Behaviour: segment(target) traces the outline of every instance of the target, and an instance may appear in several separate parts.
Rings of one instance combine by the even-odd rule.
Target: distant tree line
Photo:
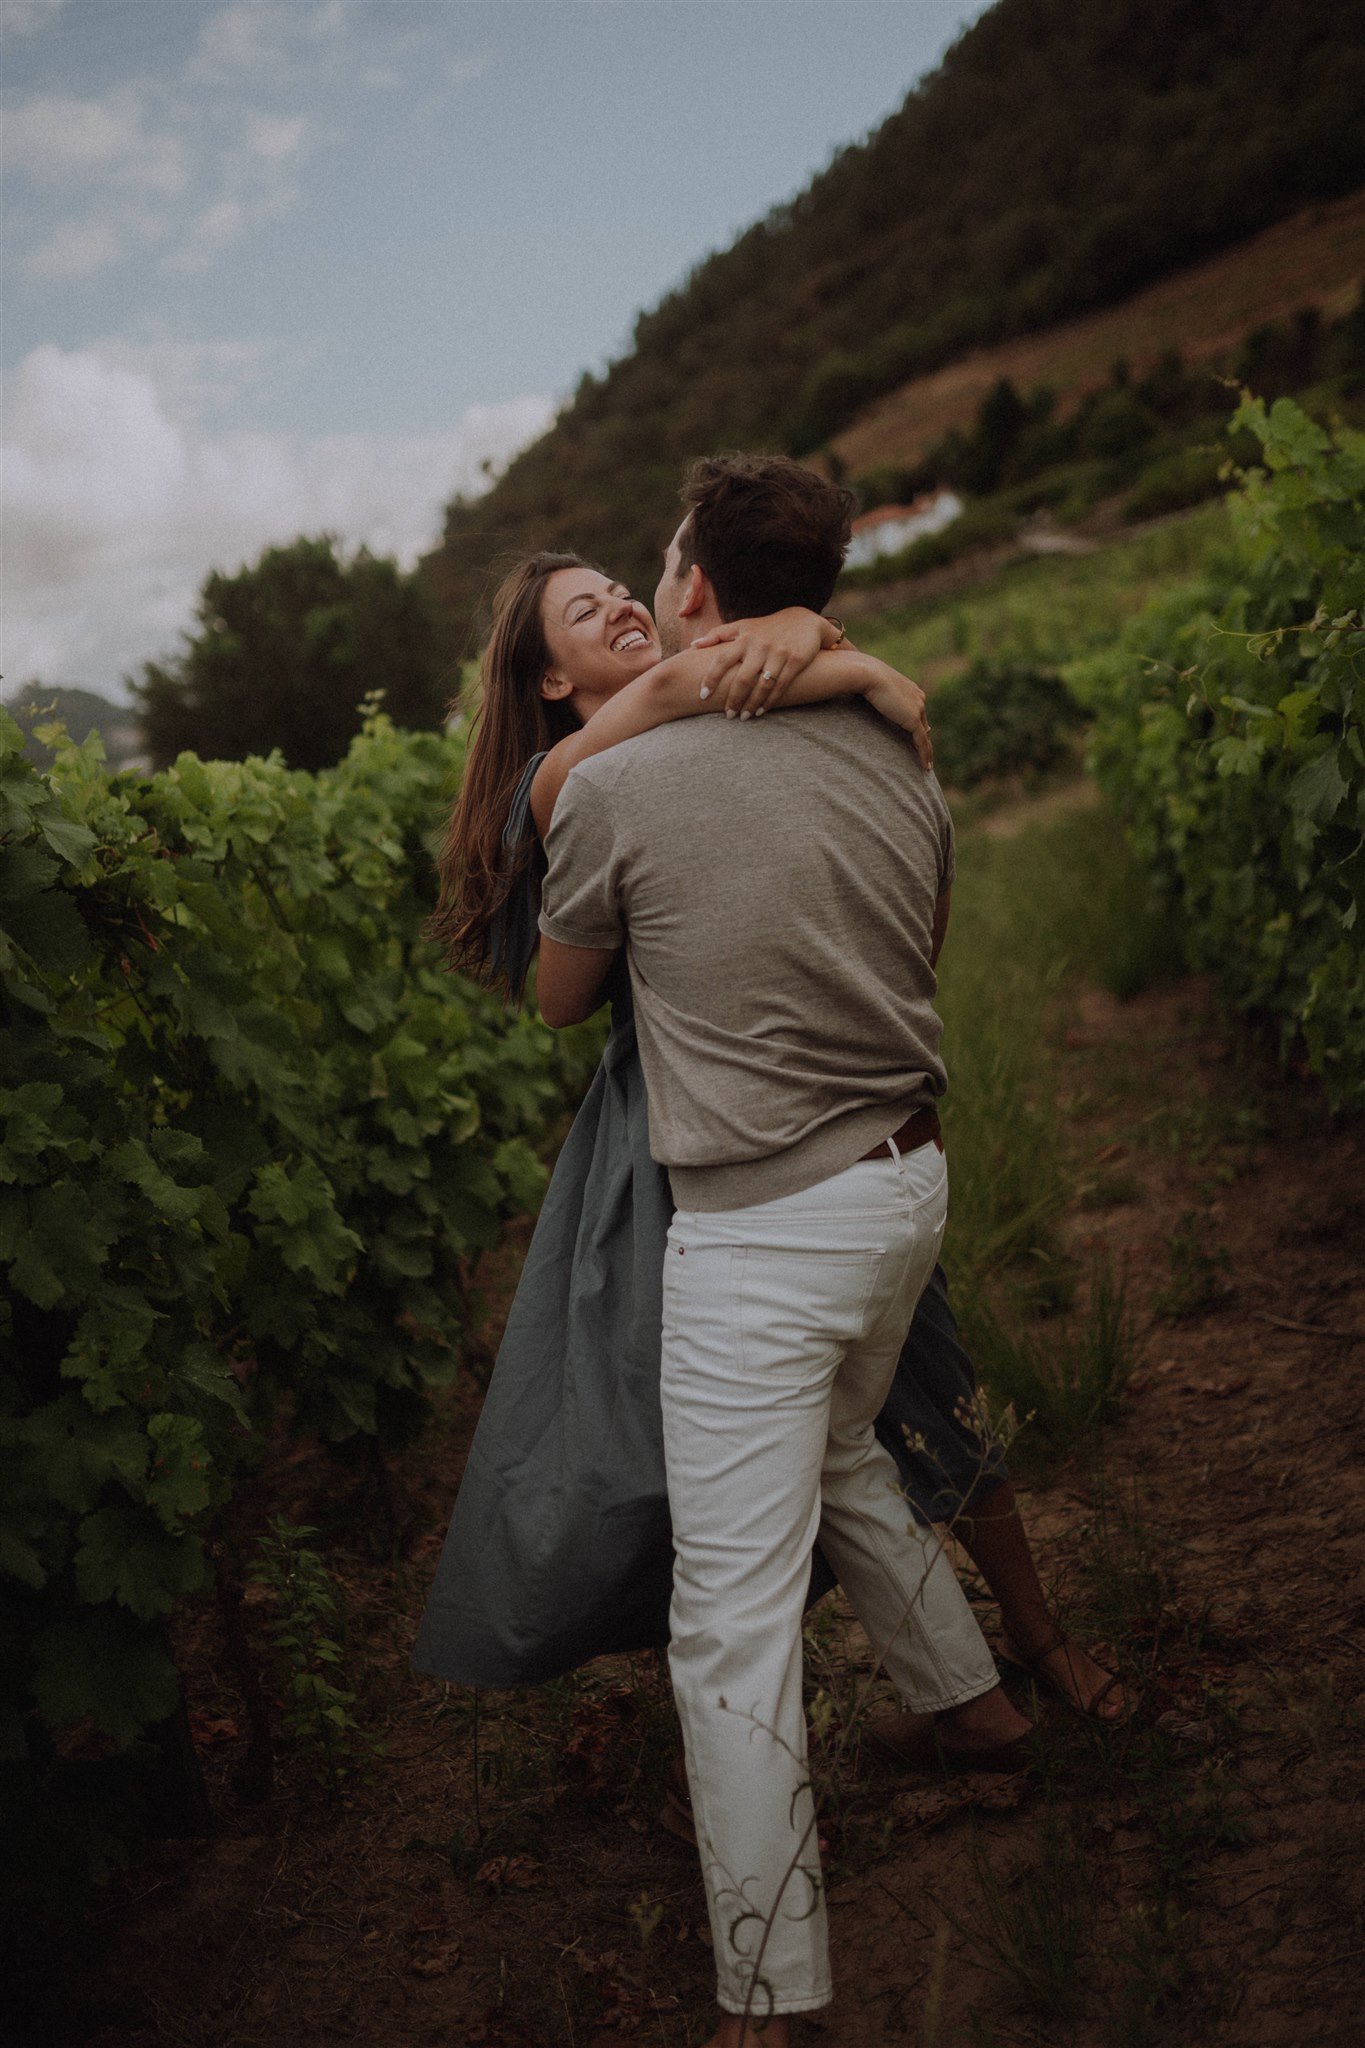
[[[766,216],[637,322],[631,351],[598,379],[587,375],[549,433],[517,459],[486,498],[449,506],[442,542],[423,566],[455,651],[465,652],[498,557],[528,546],[575,545],[643,588],[672,523],[680,467],[695,454],[734,444],[812,452],[879,394],[962,353],[1120,299],[1156,277],[1247,236],[1299,208],[1365,184],[1365,0],[1040,0],[1000,0],[957,41],[940,67],[868,141],[848,148],[796,199]]]
[[[441,653],[435,615],[424,586],[391,561],[362,549],[349,559],[338,553],[335,538],[325,535],[267,549],[257,562],[229,575],[216,571],[206,579],[197,606],[198,627],[178,654],[147,663],[130,685],[153,767],[166,767],[184,750],[208,759],[243,759],[280,749],[288,767],[316,771],[340,760],[361,727],[363,700],[381,690],[385,712],[399,726],[418,730],[440,726],[451,689],[452,669]]]

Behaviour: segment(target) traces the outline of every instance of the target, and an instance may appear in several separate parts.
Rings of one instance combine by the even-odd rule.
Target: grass
[[[1031,1415],[1049,1451],[1063,1452],[1110,1415],[1132,1362],[1133,1335],[1121,1280],[1109,1271],[1092,1273],[1080,1315],[1059,1323],[1077,1293],[1080,1274],[1061,1243],[1060,1220],[1081,1191],[1081,1176],[1057,1115],[1055,1072],[1058,1009],[1065,992],[1083,980],[1099,981],[1124,994],[1154,978],[1166,965],[1165,933],[1152,917],[1141,879],[1109,814],[1095,808],[1037,823],[1006,840],[975,829],[963,834],[940,988],[950,1086],[944,1117],[951,1173],[951,1215],[945,1259],[968,1343],[997,1402]]]
[[[1101,1487],[1099,1508],[1075,1538],[1076,1604],[1064,1604],[1067,1626],[1084,1638],[1111,1644],[1133,1713],[1113,1728],[1071,1717],[1050,1723],[1039,1784],[1043,1799],[1029,1849],[1001,1863],[978,1834],[969,1850],[970,1896],[953,1911],[939,1905],[963,1944],[963,1962],[995,1979],[1029,2032],[992,2031],[983,2012],[969,2014],[972,2041],[1060,2043],[1082,2038],[1100,2048],[1154,2048],[1171,2039],[1202,2040],[1228,1990],[1199,1954],[1196,1914],[1211,1868],[1244,1849],[1252,1812],[1239,1770],[1242,1722],[1238,1709],[1199,1673],[1201,1661],[1217,1643],[1200,1617],[1183,1613],[1173,1594],[1170,1559],[1157,1532],[1144,1523],[1138,1497],[1119,1497]]]
[[[1004,1981],[1019,2009],[1041,2020],[1069,2024],[1080,2012],[1085,1988],[1083,1965],[1093,1914],[1084,1849],[1071,1817],[1056,1801],[1048,1801],[1037,1837],[1035,1861],[1017,1865],[1004,1877],[995,1872],[978,1832],[972,1837],[971,1862],[977,1897],[976,1911],[963,1920],[939,1907],[986,1971]]]
[[[1113,542],[1089,555],[1039,557],[1014,563],[979,587],[889,610],[858,624],[855,636],[862,647],[911,675],[984,656],[1004,656],[1058,666],[1104,646],[1160,587],[1195,577],[1227,532],[1224,506],[1212,503],[1146,532]]]
[[[1060,1000],[1081,981],[1097,982],[1122,1000],[1179,965],[1180,945],[1112,816],[1096,804],[1042,817],[1007,837],[984,804],[960,804],[958,874],[939,990],[950,1090],[944,1110],[953,1189],[946,1261],[964,1331],[995,1402],[1035,1419],[1034,1440],[1045,1453],[1063,1453],[1110,1415],[1132,1362],[1132,1330],[1120,1280],[1096,1274],[1079,1313],[1063,1329],[1053,1318],[1072,1307],[1079,1275],[1060,1242],[1062,1214],[1084,1194],[1057,1112],[1055,1033]],[[862,643],[906,670],[997,656],[1063,666],[1106,640],[1162,585],[1193,576],[1226,529],[1217,505],[1084,557],[1049,557],[1018,565],[971,592],[880,615],[859,628]]]
[[[972,1321],[976,1363],[996,1402],[1011,1406],[1024,1432],[1023,1444],[1042,1452],[1067,1451],[1116,1417],[1120,1397],[1135,1364],[1135,1331],[1124,1284],[1103,1261],[1093,1268],[1085,1311],[1062,1330],[1002,1316],[987,1297],[978,1304]]]

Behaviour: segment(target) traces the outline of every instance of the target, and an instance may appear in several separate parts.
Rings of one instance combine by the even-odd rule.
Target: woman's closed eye
[[[587,622],[597,616],[602,608],[603,600],[584,596],[567,613],[567,622],[572,626]],[[629,592],[618,586],[608,593],[610,607],[633,606],[634,601]]]

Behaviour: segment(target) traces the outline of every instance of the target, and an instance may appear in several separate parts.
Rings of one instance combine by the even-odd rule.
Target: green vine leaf
[[[1337,750],[1333,747],[1308,763],[1296,773],[1289,787],[1288,800],[1293,811],[1320,824],[1325,824],[1335,815],[1347,793],[1348,783],[1338,767]]]

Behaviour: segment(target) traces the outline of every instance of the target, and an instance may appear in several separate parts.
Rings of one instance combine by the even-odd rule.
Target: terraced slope
[[[1264,323],[1282,321],[1300,307],[1315,305],[1329,321],[1348,311],[1365,282],[1365,195],[1365,189],[1344,199],[1306,210],[1215,257],[1168,276],[1115,306],[969,354],[930,374],[912,379],[869,406],[830,445],[853,476],[880,464],[914,461],[947,430],[969,427],[985,394],[1003,377],[1023,392],[1046,384],[1057,392],[1062,414],[1107,380],[1116,357],[1126,357],[1135,376],[1142,376],[1168,348],[1178,347],[1188,363],[1216,361],[1232,352],[1245,335]]]

